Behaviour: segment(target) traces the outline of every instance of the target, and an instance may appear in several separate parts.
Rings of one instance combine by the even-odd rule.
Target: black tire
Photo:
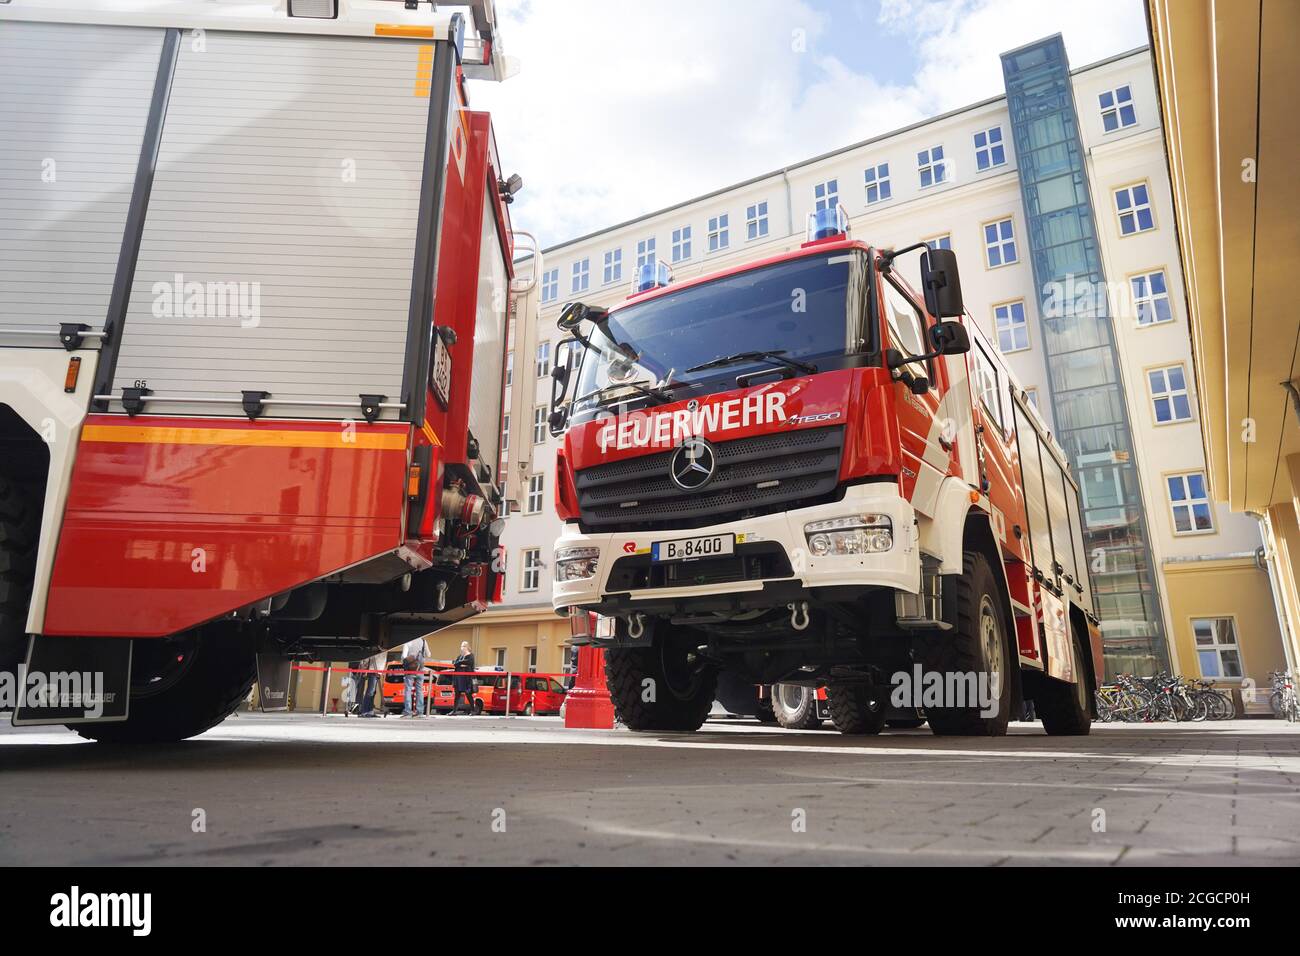
[[[163,675],[151,683],[145,682],[153,668],[147,663],[154,657],[174,659],[176,643],[170,640],[137,640],[133,652],[131,695],[127,721],[68,725],[76,732],[87,739],[113,744],[143,744],[175,742],[202,734],[232,714],[248,695],[256,678],[256,660],[253,641],[243,633],[216,630],[196,633],[183,643],[186,659],[175,672],[156,672]]]
[[[25,661],[28,644],[26,625],[32,590],[40,525],[39,509],[24,489],[7,479],[0,477],[0,671],[16,673],[17,666]]]
[[[892,729],[917,729],[925,725],[926,721],[924,718],[908,718],[906,719],[890,719],[885,722],[886,726]]]
[[[629,729],[635,731],[696,731],[702,726],[712,708],[719,673],[715,668],[693,660],[690,642],[671,632],[656,634],[653,646],[645,648],[609,648],[605,655],[606,678],[618,719]]]
[[[918,635],[913,651],[927,673],[987,675],[996,672],[1001,675],[998,699],[992,716],[985,717],[978,706],[925,707],[932,733],[942,736],[1001,736],[1006,734],[1010,716],[1014,659],[1009,628],[1004,613],[1000,586],[986,558],[979,552],[966,552],[963,561],[963,573],[955,579],[957,625],[955,630]]]
[[[862,683],[831,685],[828,689],[828,700],[832,723],[841,734],[852,735],[878,735],[886,724],[887,707],[885,696],[875,687]]]
[[[817,714],[817,693],[815,688],[803,687],[798,685],[774,684],[771,688],[770,698],[776,722],[785,729],[805,730],[816,729],[822,726],[822,721]]]
[[[484,711],[484,705],[482,699],[475,698],[473,702],[472,713],[476,716],[481,716]]]
[[[1042,675],[1034,697],[1035,710],[1047,733],[1054,736],[1080,736],[1089,734],[1092,720],[1090,706],[1093,691],[1085,663],[1085,651],[1078,626],[1072,626],[1073,653],[1082,672],[1079,681],[1069,684]]]
[[[525,705],[523,712],[524,716],[531,717],[535,714],[534,704],[531,701]]]

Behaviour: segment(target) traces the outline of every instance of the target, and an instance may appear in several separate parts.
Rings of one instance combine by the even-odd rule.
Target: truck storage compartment
[[[5,22],[0,30],[0,240],[0,347],[60,347],[59,325],[72,322],[99,332],[105,323],[163,45],[163,29],[18,22]],[[97,346],[98,337],[88,337],[84,343]]]
[[[146,411],[170,414],[237,414],[242,391],[270,393],[270,414],[298,417],[356,417],[361,394],[386,396],[390,406],[402,403],[421,192],[431,105],[428,85],[434,46],[413,41],[357,37],[244,34],[211,31],[201,38],[182,34],[112,390],[145,386],[153,392]],[[382,418],[399,418],[399,408],[389,407]],[[442,117],[446,102],[431,106]]]

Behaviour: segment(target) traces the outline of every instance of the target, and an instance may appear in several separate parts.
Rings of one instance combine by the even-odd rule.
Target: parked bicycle
[[[1141,677],[1134,675],[1119,675],[1112,684],[1104,685],[1096,692],[1098,718],[1103,721],[1137,722],[1227,720],[1238,715],[1231,696],[1206,680],[1182,678],[1165,672],[1151,677]]]
[[[1297,697],[1295,681],[1292,675],[1287,672],[1270,672],[1269,677],[1272,684],[1269,703],[1274,715],[1291,723],[1300,721],[1300,701]]]

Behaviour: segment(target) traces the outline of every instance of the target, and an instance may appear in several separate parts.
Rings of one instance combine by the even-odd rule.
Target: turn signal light
[[[408,497],[412,498],[416,498],[420,495],[421,466],[418,464],[412,464],[409,469],[408,474]]]
[[[81,357],[71,357],[65,377],[64,392],[70,394],[75,392],[76,390],[82,360]]]

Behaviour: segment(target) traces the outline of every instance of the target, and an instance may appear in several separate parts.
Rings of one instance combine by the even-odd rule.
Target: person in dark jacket
[[[468,674],[476,670],[474,657],[468,642],[462,642],[460,646],[461,654],[453,661],[453,670],[457,673],[453,678],[455,693],[455,698],[452,715],[459,713],[462,696],[465,700],[466,712],[470,715],[474,714],[473,694],[474,690],[473,677]]]

